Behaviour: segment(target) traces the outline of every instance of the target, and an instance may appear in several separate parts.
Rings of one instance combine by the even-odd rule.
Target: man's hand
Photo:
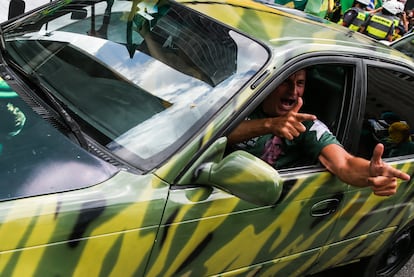
[[[381,157],[383,156],[384,146],[381,144],[377,144],[374,150],[369,166],[369,176],[368,181],[372,188],[374,194],[381,196],[388,196],[396,193],[397,187],[397,178],[407,181],[411,178],[409,175],[399,170],[398,170],[383,162]]]
[[[286,115],[272,118],[269,118],[270,128],[273,134],[279,137],[283,137],[289,140],[291,140],[300,135],[300,133],[304,132],[306,129],[302,122],[308,120],[312,121],[318,119],[315,115],[303,113],[298,113],[303,104],[303,100],[300,96],[297,101],[296,106],[290,111]]]

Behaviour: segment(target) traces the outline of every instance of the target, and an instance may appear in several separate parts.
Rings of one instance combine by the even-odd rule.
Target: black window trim
[[[361,126],[358,129],[354,128],[352,129],[355,137],[358,137],[355,141],[359,141],[359,132],[356,132],[361,128],[364,117],[366,104],[367,90],[367,76],[368,72],[367,71],[369,66],[376,67],[387,70],[398,71],[405,74],[410,75],[414,78],[414,68],[407,64],[403,63],[397,63],[393,61],[381,60],[373,60],[369,58],[361,59],[362,70],[365,90],[364,88],[362,96],[360,99],[359,108],[360,112],[358,117],[353,120],[359,122]],[[401,157],[394,157],[390,158],[384,157],[382,158],[386,161],[401,160]],[[352,150],[356,152],[358,144],[357,142],[355,146]]]

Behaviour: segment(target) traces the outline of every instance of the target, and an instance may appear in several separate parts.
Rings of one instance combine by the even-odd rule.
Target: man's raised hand
[[[303,113],[298,113],[303,104],[303,100],[299,96],[297,102],[294,108],[285,115],[273,118],[272,119],[272,133],[280,137],[283,137],[289,140],[291,140],[299,136],[302,132],[306,131],[306,127],[301,123],[308,120],[311,121],[318,119],[315,115]]]

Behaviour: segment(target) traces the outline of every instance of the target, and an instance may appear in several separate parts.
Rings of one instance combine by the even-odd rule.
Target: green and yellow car
[[[359,188],[341,181],[317,162],[299,159],[297,165],[277,170],[253,155],[228,145],[227,135],[257,107],[271,91],[293,72],[306,67],[308,76],[303,111],[312,112],[327,125],[349,152],[370,159],[375,143],[388,140],[390,120],[402,122],[414,130],[414,62],[398,51],[338,25],[288,8],[248,1],[59,0],[1,24],[0,105],[1,120],[0,157],[0,271],[2,276],[302,276],[349,264],[358,269],[359,276],[391,276],[402,267],[414,251],[414,181],[398,181],[398,192],[390,197],[375,196],[370,188]],[[411,176],[414,172],[414,154],[406,151],[392,156],[387,150],[382,159]]]

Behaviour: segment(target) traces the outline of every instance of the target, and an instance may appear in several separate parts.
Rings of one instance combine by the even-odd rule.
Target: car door
[[[310,172],[303,171],[293,172],[283,180],[283,195],[276,205],[257,206],[221,190],[195,186],[186,186],[176,185],[171,189],[161,226],[146,274],[150,276],[192,275],[203,276],[228,272],[243,273],[260,271],[264,274],[300,274],[308,271],[318,256],[319,250],[329,236],[336,220],[335,213],[341,202],[343,191],[346,187],[327,172],[311,170]]]
[[[411,175],[413,171],[413,157],[414,152],[410,146],[402,146],[392,142],[394,138],[400,139],[404,136],[400,133],[393,136],[389,128],[395,121],[398,127],[406,125],[407,134],[411,141],[406,143],[412,145],[411,138],[412,130],[410,126],[414,126],[414,113],[412,108],[414,104],[413,89],[413,83],[414,77],[412,69],[383,62],[363,61],[360,65],[362,69],[361,74],[363,78],[359,81],[364,85],[355,94],[355,108],[348,118],[350,126],[349,135],[345,143],[351,152],[369,159],[376,144],[382,142],[385,146],[383,160]],[[328,242],[328,246],[323,249],[320,263],[329,265],[359,260],[360,258],[373,255],[383,246],[395,231],[397,226],[403,225],[412,220],[410,205],[412,195],[411,182],[399,182],[397,194],[391,197],[379,197],[372,194],[370,188],[358,188],[350,186],[343,198],[343,206],[336,227]]]
[[[194,174],[208,163],[216,163],[223,168],[229,165],[220,164],[225,151],[226,138],[221,138],[211,145],[205,153],[193,161],[192,165],[171,189],[159,232],[146,273],[149,276],[161,276],[180,275],[203,276],[226,273],[231,275],[260,273],[266,276],[276,275],[285,276],[300,276],[309,272],[319,256],[320,248],[324,246],[334,227],[343,198],[348,186],[340,181],[319,165],[305,165],[278,171],[278,175],[283,188],[279,200],[273,205],[254,204],[220,189],[197,185]],[[314,67],[312,90],[319,91],[320,85],[325,84],[324,94],[305,99],[311,106],[311,100],[317,102],[335,93],[342,93],[331,98],[341,105],[346,79],[353,68],[349,66],[345,70],[335,65],[331,68],[326,68],[327,73],[337,68],[339,81],[332,86],[329,78],[318,78],[318,70]],[[260,171],[260,167],[246,163],[243,170],[233,171],[231,176],[220,176],[224,178],[233,179],[235,183],[248,182],[245,172]],[[340,117],[341,106],[322,117],[333,120],[330,124],[339,128],[337,124]],[[251,193],[255,195],[255,184],[251,182]]]

